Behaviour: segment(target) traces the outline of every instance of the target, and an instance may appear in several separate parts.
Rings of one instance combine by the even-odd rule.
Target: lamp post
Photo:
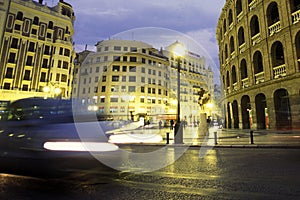
[[[183,45],[181,43],[177,42],[176,43],[174,47],[173,52],[176,57],[177,63],[177,100],[178,98],[177,105],[177,111],[175,128],[174,133],[175,144],[183,144],[183,127],[180,120],[180,67],[181,57],[183,57],[185,53],[185,49]]]

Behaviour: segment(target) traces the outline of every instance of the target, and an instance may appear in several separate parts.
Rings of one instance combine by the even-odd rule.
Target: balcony
[[[246,49],[246,43],[244,43],[240,45],[239,48],[239,53],[242,54]]]
[[[250,39],[252,40],[252,44],[253,46],[261,41],[261,34],[259,33],[255,35]]]
[[[243,11],[239,13],[237,17],[237,22],[240,22],[242,19],[244,15],[243,16]]]
[[[244,78],[243,80],[242,78],[242,88],[245,88],[249,87],[249,79],[248,78]]]
[[[273,74],[275,79],[278,78],[286,76],[286,66],[284,63],[283,65],[277,66],[273,68]]]
[[[281,25],[280,21],[279,21],[275,23],[270,26],[269,27],[269,35],[271,36],[280,31],[281,29]]]
[[[236,55],[236,52],[234,50],[231,54],[231,59],[234,59]]]
[[[295,11],[297,12],[292,13],[292,18],[293,24],[295,24],[299,22],[300,20],[300,10]]]
[[[236,91],[238,90],[238,85],[236,81],[234,84],[233,82],[233,90]]]
[[[260,72],[256,74],[255,75],[255,83],[257,84],[261,83],[265,81],[264,78],[264,72]]]
[[[258,0],[252,0],[250,4],[249,2],[249,6],[248,4],[249,8],[250,12],[252,10],[257,6],[258,2]]]

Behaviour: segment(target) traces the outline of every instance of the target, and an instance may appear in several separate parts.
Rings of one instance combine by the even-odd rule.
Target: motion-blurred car
[[[118,150],[118,146],[110,143],[105,135],[96,131],[94,127],[100,123],[96,120],[89,120],[89,116],[85,115],[78,117],[75,123],[72,110],[72,102],[68,100],[35,98],[28,98],[15,101],[8,108],[8,115],[6,120],[0,122],[0,172],[40,176],[65,175],[69,172],[78,172],[81,170],[97,169],[102,170],[112,170],[100,162],[97,156],[102,156],[108,159],[115,159],[119,159],[114,155]],[[79,128],[82,133],[79,134]]]

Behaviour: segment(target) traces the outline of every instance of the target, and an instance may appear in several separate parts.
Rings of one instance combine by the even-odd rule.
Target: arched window
[[[231,36],[230,41],[230,53],[233,53],[235,51],[234,42],[233,36]]]
[[[296,11],[300,10],[300,0],[291,0],[290,6],[291,4],[291,10],[292,12],[296,12]]]
[[[19,20],[23,20],[23,13],[19,11],[17,14],[16,19]]]
[[[243,8],[242,9],[242,4],[241,0],[237,0],[236,3],[236,14],[237,16],[241,13]]]
[[[236,68],[234,65],[232,68],[232,82],[233,84],[237,82],[237,79]]]
[[[33,22],[34,25],[38,25],[39,23],[39,18],[38,17],[34,17]]]
[[[284,58],[284,52],[282,43],[278,41],[276,41],[272,46],[271,51],[272,61],[273,67],[279,66],[284,64],[285,63]]]
[[[254,73],[256,74],[262,72],[263,72],[263,64],[262,55],[260,51],[256,51],[254,54],[253,59],[254,69]]]
[[[239,46],[240,46],[245,43],[244,32],[244,28],[242,27],[240,27],[238,31],[238,42]]]
[[[267,12],[267,16],[268,26],[270,26],[279,21],[280,20],[279,17],[279,13],[278,6],[276,2],[272,2],[268,7]]]
[[[227,30],[226,19],[224,19],[223,24],[223,28],[224,34],[225,34]]]
[[[259,33],[260,33],[259,23],[258,18],[255,14],[251,19],[250,24],[251,33],[251,37],[252,37],[258,34]]]
[[[230,8],[228,15],[228,21],[229,27],[233,22],[233,16],[232,11]]]
[[[229,71],[227,71],[226,82],[226,87],[230,87],[230,82]]]
[[[241,68],[240,66],[241,78],[242,79],[244,79],[248,77],[247,68],[247,64],[245,59],[242,59],[241,63],[240,64]]]

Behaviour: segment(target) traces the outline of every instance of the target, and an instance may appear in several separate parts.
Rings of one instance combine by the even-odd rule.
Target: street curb
[[[236,144],[232,145],[197,145],[179,144],[155,144],[137,143],[128,143],[126,144],[118,144],[116,145],[123,146],[147,146],[166,147],[180,147],[199,148],[236,148],[243,149],[241,148],[247,149],[251,149],[249,148],[256,149],[300,149],[300,146],[298,145],[265,145],[261,144],[257,145],[256,144],[240,145]]]

